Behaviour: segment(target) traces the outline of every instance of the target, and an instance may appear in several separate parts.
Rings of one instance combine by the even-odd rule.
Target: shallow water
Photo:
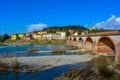
[[[81,63],[80,64],[68,65],[61,66],[52,68],[53,69],[44,70],[46,71],[34,72],[35,73],[31,72],[19,72],[21,73],[13,72],[0,72],[0,80],[54,80],[52,79],[61,75],[61,74],[67,71],[71,68],[76,68],[74,67],[81,68],[85,68],[85,65]],[[48,56],[53,55],[70,55],[74,53],[72,52],[73,53],[68,52],[70,53],[61,54],[45,53],[27,53],[27,49],[32,48],[30,49],[35,48],[39,49],[39,51],[49,51],[55,49],[62,49],[71,50],[72,48],[66,45],[53,45],[49,44],[43,45],[34,45],[30,44],[28,45],[22,45],[6,46],[0,46],[0,55],[2,56],[6,55],[10,55],[11,53],[16,55],[19,56],[23,56],[23,55],[28,57],[31,56],[46,56],[50,55]]]
[[[4,73],[6,72],[0,72],[0,80],[52,80],[56,77],[60,76],[62,73],[66,72],[71,68],[78,68],[82,69],[86,67],[87,66],[83,63],[78,63],[80,64],[66,65],[57,67],[43,71],[39,72],[28,72],[30,73],[26,72],[22,72],[20,73],[14,72],[10,72]]]
[[[56,45],[58,44],[54,45],[48,44],[44,45],[40,44],[42,45],[36,45],[31,44],[27,45],[19,45],[5,46],[0,46],[0,55],[8,55],[13,54],[19,56],[41,56],[52,55],[56,55],[52,53],[38,53],[34,54],[36,53],[30,53],[30,55],[27,51],[28,49],[32,49],[36,48],[40,51],[50,51],[56,49],[62,49],[71,50],[72,48],[67,45]],[[66,53],[66,55],[73,54],[69,52],[70,53]]]

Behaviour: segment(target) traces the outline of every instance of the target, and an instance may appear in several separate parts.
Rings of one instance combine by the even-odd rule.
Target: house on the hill
[[[33,35],[31,34],[26,34],[26,37],[25,35],[24,40],[29,40],[33,39]]]
[[[19,39],[23,40],[25,36],[25,34],[23,33],[19,33],[21,34],[18,34]]]
[[[12,34],[11,36],[11,40],[17,40],[17,34]]]
[[[66,39],[66,32],[55,32],[61,36],[57,39],[62,39],[60,40]]]
[[[67,33],[63,32],[57,32],[55,33],[50,33],[42,34],[42,39],[45,40],[45,39],[52,40],[62,40],[66,39],[66,35],[65,34]]]

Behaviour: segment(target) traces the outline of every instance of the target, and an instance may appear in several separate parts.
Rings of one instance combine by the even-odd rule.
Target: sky
[[[103,28],[108,29],[106,28],[113,29],[120,29],[120,0],[0,0],[0,34],[9,33],[7,34],[21,33],[28,32],[40,29],[43,29],[44,27],[53,26],[75,25],[82,25],[88,27],[86,28],[91,28],[89,27],[93,26],[97,28]]]

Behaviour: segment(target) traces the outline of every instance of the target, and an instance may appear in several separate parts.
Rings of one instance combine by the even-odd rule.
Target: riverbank
[[[30,72],[41,71],[55,67],[69,64],[75,64],[77,63],[89,61],[95,57],[95,56],[87,54],[83,55],[69,55],[53,56],[41,56],[37,57],[39,56],[35,57],[18,57],[6,58],[2,59],[2,63],[4,63],[10,66],[10,67],[14,64],[16,64],[15,62],[17,62],[17,68],[16,71],[19,72]],[[10,70],[12,69],[8,69]]]
[[[99,56],[87,62],[84,63],[87,64],[86,68],[80,69],[82,68],[72,68],[68,70],[69,71],[63,73],[58,77],[57,77],[52,80],[119,80],[120,78],[120,63],[118,62],[112,61],[110,57],[106,56]]]
[[[4,42],[0,42],[0,46],[3,45],[1,46],[6,45],[17,45],[30,44],[38,44],[36,45],[41,44],[66,44],[66,40],[7,40]]]

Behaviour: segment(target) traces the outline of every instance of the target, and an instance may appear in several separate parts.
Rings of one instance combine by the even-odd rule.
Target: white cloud
[[[41,30],[49,26],[46,24],[40,23],[38,24],[34,24],[28,25],[27,31],[29,32]]]
[[[94,25],[94,27],[98,28],[111,29],[120,29],[120,17],[116,17],[115,15],[112,15],[108,20],[100,22]]]

